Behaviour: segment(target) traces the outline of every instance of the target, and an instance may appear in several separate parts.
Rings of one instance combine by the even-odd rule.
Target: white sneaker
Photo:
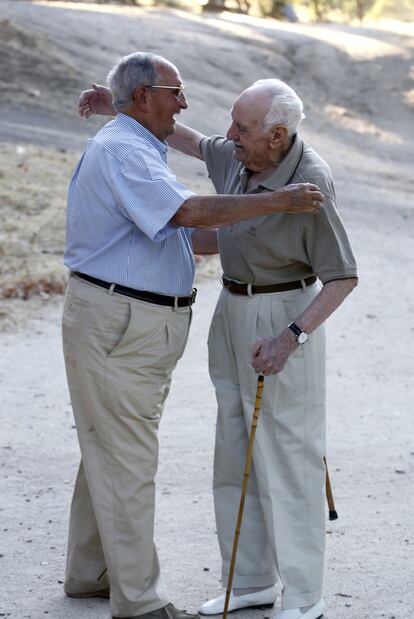
[[[321,599],[319,602],[312,606],[306,611],[302,612],[300,608],[289,609],[285,610],[280,610],[274,615],[273,619],[320,619],[323,615],[325,607],[324,601]]]
[[[276,588],[274,586],[257,592],[235,596],[231,593],[229,601],[228,612],[244,608],[253,607],[268,607],[272,606],[276,600],[277,596]],[[204,615],[209,615],[222,614],[224,610],[225,600],[226,595],[222,593],[222,595],[204,603],[199,610],[198,613]]]

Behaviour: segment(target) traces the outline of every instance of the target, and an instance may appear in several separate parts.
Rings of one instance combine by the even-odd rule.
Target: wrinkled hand
[[[324,197],[317,185],[309,183],[299,183],[287,185],[281,190],[286,201],[285,207],[287,212],[294,213],[303,212],[307,212],[315,214],[319,212],[324,200]]]
[[[103,86],[93,83],[91,89],[85,90],[81,92],[78,102],[78,111],[79,115],[88,118],[94,114],[107,115],[115,115],[116,112],[112,104],[112,95],[109,89]]]
[[[251,363],[256,372],[264,374],[266,376],[278,373],[282,371],[289,356],[299,346],[293,333],[289,329],[285,329],[278,337],[267,337],[257,340],[252,349]]]

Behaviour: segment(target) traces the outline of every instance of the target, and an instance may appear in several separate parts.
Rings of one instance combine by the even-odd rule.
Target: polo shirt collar
[[[121,112],[118,112],[115,120],[120,123],[132,130],[140,137],[145,140],[149,142],[159,151],[161,155],[165,155],[168,150],[168,146],[166,142],[161,141],[152,133],[140,123],[132,117]]]
[[[248,181],[251,174],[251,173],[248,169],[243,166],[242,167],[239,173],[239,180],[243,193],[247,192],[246,191]]]
[[[297,132],[293,137],[293,143],[287,154],[277,168],[265,179],[259,183],[259,186],[269,190],[276,190],[286,185],[294,174],[300,160],[303,150],[303,140]],[[251,173],[244,167],[243,167],[240,173],[240,180],[241,186],[245,188],[249,177]]]

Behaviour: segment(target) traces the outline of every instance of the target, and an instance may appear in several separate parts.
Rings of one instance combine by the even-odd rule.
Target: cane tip
[[[338,514],[336,510],[330,510],[329,513],[329,520],[332,521],[338,519]]]

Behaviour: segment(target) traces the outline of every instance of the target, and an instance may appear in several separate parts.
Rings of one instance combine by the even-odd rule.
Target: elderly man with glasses
[[[63,313],[63,344],[67,375],[82,457],[71,508],[65,592],[72,597],[108,597],[113,618],[184,619],[189,616],[175,608],[161,589],[159,560],[153,540],[155,483],[158,453],[158,427],[174,368],[185,347],[195,294],[192,288],[194,272],[193,251],[207,253],[216,250],[216,231],[210,228],[280,211],[317,213],[324,198],[314,184],[293,185],[274,193],[246,196],[197,196],[176,180],[166,164],[167,148],[165,140],[175,132],[175,115],[188,107],[178,69],[163,57],[137,52],[121,59],[107,76],[117,117],[102,128],[89,143],[74,172],[68,192],[66,263],[71,272]]]

